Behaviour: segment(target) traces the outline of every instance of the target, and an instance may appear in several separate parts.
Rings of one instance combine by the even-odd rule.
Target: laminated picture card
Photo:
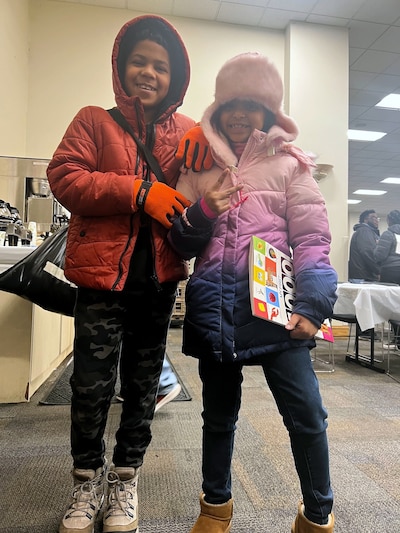
[[[249,279],[251,306],[253,315],[262,319],[284,325],[288,322],[291,314],[296,291],[292,258],[287,255],[265,241],[252,235],[249,258]],[[328,318],[326,319],[315,337],[334,343],[332,329]]]

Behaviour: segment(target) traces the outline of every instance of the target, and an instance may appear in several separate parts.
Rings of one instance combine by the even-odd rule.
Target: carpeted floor
[[[335,344],[335,371],[318,373],[322,396],[329,413],[329,435],[332,483],[335,494],[336,533],[400,533],[400,384],[387,375],[347,362],[345,358],[346,344],[340,341]],[[56,533],[72,488],[69,436],[69,406],[62,405],[46,408],[38,404],[47,394],[54,383],[50,380],[33,397],[29,403],[0,406],[0,533]],[[197,371],[197,360],[181,355],[181,328],[169,331],[168,355],[193,399],[189,402],[171,402],[157,413],[152,426],[153,438],[146,454],[139,481],[140,533],[189,533],[199,511],[198,496],[201,489],[201,389]],[[287,434],[259,367],[247,367],[245,371],[242,407],[237,431],[233,466],[234,518],[231,533],[288,533],[295,514],[300,493]],[[121,413],[121,404],[112,404],[105,436],[109,460]],[[318,343],[316,370],[326,370],[326,344]],[[394,351],[391,363],[392,376],[400,379],[400,357]],[[101,533],[100,520],[95,533]]]
[[[70,380],[73,368],[73,357],[72,355],[67,358],[67,361],[63,363],[62,368],[56,369],[55,374],[56,375],[54,384],[44,399],[39,401],[39,404],[44,405],[69,405],[71,401],[71,395]],[[186,387],[180,378],[169,358],[167,358],[181,386],[181,391],[179,394],[173,401],[188,401],[192,399]],[[120,380],[118,376],[115,388],[116,394],[117,396],[120,389]],[[118,403],[119,401],[114,395],[113,403]],[[50,380],[54,379],[51,375]]]

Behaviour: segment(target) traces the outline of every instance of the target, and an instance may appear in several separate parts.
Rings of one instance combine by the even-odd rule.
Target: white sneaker
[[[93,533],[96,519],[104,499],[104,485],[105,467],[101,467],[97,470],[85,469],[73,469],[74,485],[71,502],[63,518],[59,528],[59,533]]]
[[[161,394],[157,395],[155,411],[156,413],[160,408],[164,406],[178,396],[181,391],[181,386],[178,382],[174,387],[169,393],[163,395]]]
[[[106,478],[108,485],[108,493],[107,506],[103,518],[103,533],[138,533],[138,504],[137,487],[139,468],[125,467],[116,467],[108,472]]]

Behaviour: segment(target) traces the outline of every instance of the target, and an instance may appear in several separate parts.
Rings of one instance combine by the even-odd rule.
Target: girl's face
[[[162,46],[150,40],[144,40],[137,43],[128,57],[125,70],[124,85],[127,93],[131,96],[138,96],[143,104],[146,122],[150,122],[155,118],[155,114],[160,104],[168,94],[171,78],[171,73],[169,55],[166,49]]]
[[[246,142],[254,129],[262,130],[264,124],[265,114],[265,108],[260,104],[247,100],[240,100],[236,99],[224,104],[221,109],[219,120],[221,130],[228,139],[232,142]]]

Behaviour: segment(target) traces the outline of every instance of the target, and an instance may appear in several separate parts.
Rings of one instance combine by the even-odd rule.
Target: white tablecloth
[[[362,331],[372,328],[391,319],[396,320],[400,320],[400,286],[393,286],[380,284],[368,283],[355,284],[353,283],[343,283],[338,285],[337,293],[338,299],[334,307],[334,314],[350,314],[355,315]]]

